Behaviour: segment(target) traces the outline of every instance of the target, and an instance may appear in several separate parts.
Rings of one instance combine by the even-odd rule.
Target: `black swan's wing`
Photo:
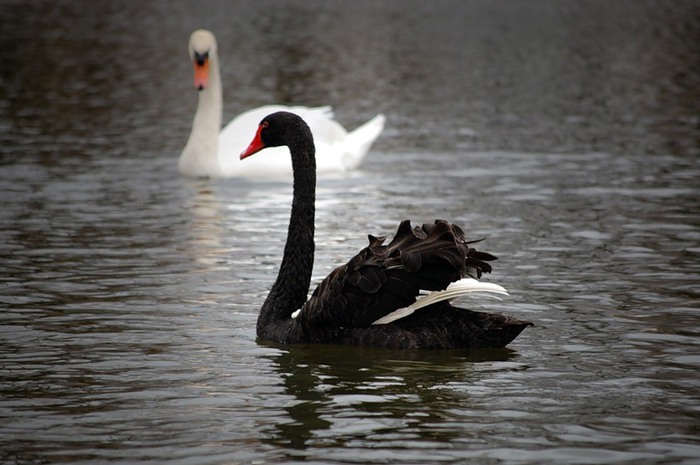
[[[414,303],[421,290],[434,291],[445,289],[450,283],[468,276],[477,279],[485,272],[491,272],[491,267],[487,262],[497,258],[492,255],[472,249],[461,228],[442,220],[413,228],[407,219],[401,223],[392,241],[385,245],[385,237],[377,238],[369,235],[370,243],[346,264],[333,270],[316,289],[297,317],[302,326],[311,327],[361,328],[370,326],[375,321],[396,310]]]

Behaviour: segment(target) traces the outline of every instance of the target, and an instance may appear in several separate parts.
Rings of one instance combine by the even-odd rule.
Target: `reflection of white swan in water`
[[[246,305],[246,299],[250,299],[250,305],[256,307],[267,292],[265,285],[274,275],[278,262],[278,246],[285,238],[293,186],[289,182],[240,180],[234,183],[199,179],[182,179],[184,190],[187,194],[182,210],[185,220],[180,247],[189,271],[180,277],[182,287],[191,302],[229,310],[231,306]],[[337,224],[338,210],[351,209],[342,196],[350,195],[355,202],[366,203],[376,195],[375,186],[359,176],[346,173],[325,182],[325,186],[318,189],[319,224],[329,231],[321,234],[325,251],[345,250],[344,225]],[[321,257],[324,263],[319,266],[319,276],[313,280],[319,283],[327,270],[335,264],[336,256],[332,253]],[[239,293],[245,293],[247,298],[241,298]]]
[[[217,266],[221,261],[225,253],[225,249],[223,245],[224,231],[224,203],[211,186],[196,186],[192,196],[184,205],[184,211],[190,215],[186,230],[187,245],[185,249],[191,260],[201,266],[206,270]]]
[[[192,194],[184,206],[189,216],[189,223],[187,229],[187,255],[206,270],[221,270],[223,263],[229,262],[239,249],[242,253],[234,259],[240,265],[250,261],[250,242],[262,240],[270,237],[271,232],[283,229],[288,219],[288,211],[278,207],[289,203],[291,195],[291,187],[281,183],[264,183],[264,190],[250,189],[251,183],[246,182],[231,184],[213,183],[209,181],[189,180],[191,184]],[[247,224],[246,228],[241,228],[239,224]]]
[[[269,105],[247,111],[233,119],[225,128],[221,129],[222,109],[222,91],[216,40],[211,31],[197,30],[190,37],[189,51],[195,70],[194,84],[199,91],[199,101],[189,139],[180,157],[178,165],[180,173],[187,176],[230,177],[291,176],[291,165],[288,149],[282,147],[274,149],[263,159],[252,160],[242,163],[238,158],[263,117],[273,112],[283,110],[298,114],[309,124],[316,140],[318,172],[322,173],[350,171],[357,168],[384,127],[385,118],[381,113],[349,134],[333,117],[332,109],[328,107],[311,108],[298,106]]]

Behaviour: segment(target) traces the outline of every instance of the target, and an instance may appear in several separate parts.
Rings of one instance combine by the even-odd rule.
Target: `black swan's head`
[[[293,154],[295,153],[295,148],[301,148],[305,146],[309,146],[313,147],[313,138],[309,128],[302,118],[295,114],[289,112],[281,111],[269,115],[262,120],[260,124],[253,140],[245,151],[240,154],[240,159],[242,160],[268,147],[288,146]]]

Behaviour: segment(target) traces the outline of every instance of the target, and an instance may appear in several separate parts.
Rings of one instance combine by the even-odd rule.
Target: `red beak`
[[[256,153],[265,148],[265,144],[263,142],[261,138],[261,132],[263,128],[263,124],[259,125],[259,126],[254,138],[250,144],[245,151],[240,154],[240,159],[242,160]]]
[[[208,86],[209,74],[209,61],[205,60],[201,65],[194,61],[194,87],[198,90],[202,90]]]

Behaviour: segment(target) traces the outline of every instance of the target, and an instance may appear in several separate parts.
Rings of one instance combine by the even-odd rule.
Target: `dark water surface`
[[[0,209],[0,462],[5,463],[394,463],[699,463],[700,453],[700,3],[692,1],[489,2],[485,1],[111,2],[0,0]],[[535,321],[506,351],[402,352],[342,347],[286,347],[255,342],[256,314],[276,273],[287,226],[291,187],[287,181],[193,180],[179,177],[175,163],[187,137],[196,102],[186,50],[189,33],[200,26],[217,33],[223,70],[226,121],[242,110],[265,103],[334,104],[339,121],[350,128],[383,111],[388,125],[360,172],[319,181],[315,282],[365,244],[367,234],[391,233],[402,218],[421,222],[443,217],[463,225],[472,237],[487,237],[483,247],[501,257],[488,279],[508,287],[512,295],[503,301],[466,300],[463,304]]]

